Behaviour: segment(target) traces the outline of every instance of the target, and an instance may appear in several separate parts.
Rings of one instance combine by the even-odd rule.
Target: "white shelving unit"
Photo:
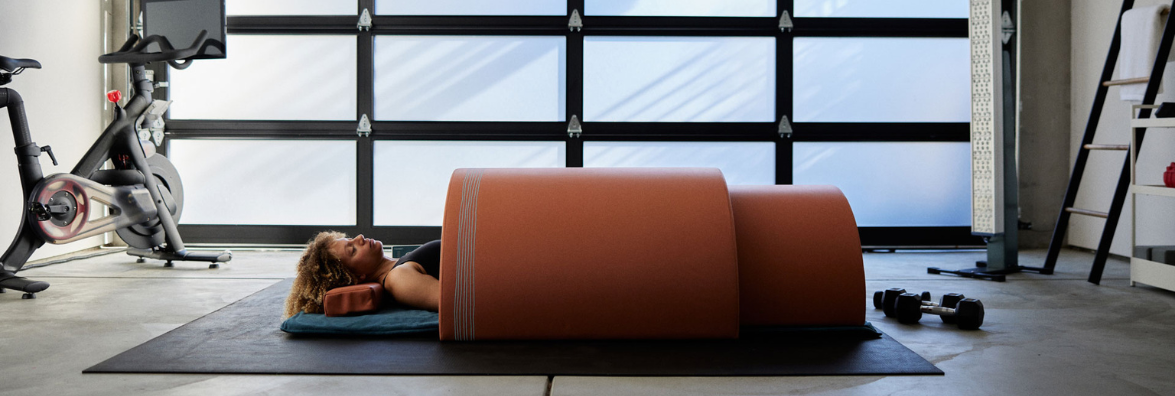
[[[1168,129],[1148,129],[1152,128],[1175,128],[1175,118],[1153,118],[1141,119],[1135,118],[1140,108],[1158,108],[1152,105],[1134,105],[1131,110],[1131,140],[1129,150],[1130,157],[1131,207],[1132,222],[1131,231],[1131,273],[1130,278],[1132,287],[1136,282],[1175,291],[1175,266],[1150,260],[1134,257],[1134,248],[1137,244],[1136,240],[1137,216],[1137,195],[1159,196],[1175,198],[1175,188],[1169,188],[1163,185],[1138,185],[1136,180],[1137,146],[1137,137],[1140,129],[1146,129],[1152,133],[1162,131],[1166,133],[1172,131]]]

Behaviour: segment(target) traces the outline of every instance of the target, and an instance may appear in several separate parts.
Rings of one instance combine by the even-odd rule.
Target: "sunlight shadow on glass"
[[[491,1],[473,0],[375,0],[375,12],[380,15],[474,15],[478,16],[497,15],[568,15],[566,0],[495,0]]]
[[[298,140],[214,140],[171,139],[169,157],[183,176],[185,200],[180,224],[317,225],[354,225],[356,216],[356,146],[354,141]]]
[[[331,1],[313,0],[251,0],[247,1],[235,0],[229,0],[224,3],[227,16],[242,16],[249,15],[258,16],[281,15],[357,15],[357,0],[335,0]]]
[[[379,36],[375,42],[375,117],[379,120],[408,121],[561,121],[565,119],[566,75],[566,40],[561,37],[483,36]]]
[[[970,51],[967,38],[797,38],[794,42],[794,113],[796,122],[970,122]]]
[[[604,142],[586,141],[584,145],[584,167],[715,167],[720,168],[729,185],[740,185],[749,184],[766,185],[775,184],[775,144],[771,142]]]
[[[772,122],[774,117],[775,55],[774,38],[654,37],[586,37],[584,45],[584,121],[673,122]]]
[[[701,17],[772,17],[777,16],[776,7],[776,1],[770,0],[584,0],[585,15],[616,16],[678,16]]]
[[[441,226],[443,218],[443,212],[449,181],[454,170],[460,168],[491,167],[525,168],[536,167],[564,167],[566,162],[566,143],[560,142],[506,141],[375,141],[374,146],[374,166],[373,213],[375,225],[408,226]]]
[[[844,18],[853,17],[876,18],[969,18],[969,2],[965,0],[888,0],[884,1],[872,0],[794,0],[795,17],[833,17]]]
[[[357,103],[357,48],[354,36],[298,35],[285,36],[263,35],[229,35],[226,43],[233,55],[225,59],[198,61],[187,69],[170,71],[170,96],[174,102],[170,108],[170,117],[174,119],[283,120],[354,120]]]
[[[970,226],[970,144],[966,142],[796,142],[794,146],[794,184],[801,185],[827,184],[839,187],[848,198],[859,226]]]

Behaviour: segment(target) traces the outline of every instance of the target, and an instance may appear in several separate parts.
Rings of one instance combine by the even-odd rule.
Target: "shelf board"
[[[1175,128],[1175,118],[1147,118],[1143,119],[1131,119],[1131,128]]]
[[[1171,265],[1139,258],[1132,256],[1131,261],[1130,277],[1132,285],[1136,282],[1175,291],[1175,265]]]
[[[1161,185],[1131,185],[1131,191],[1136,194],[1175,197],[1175,188],[1171,188]]]

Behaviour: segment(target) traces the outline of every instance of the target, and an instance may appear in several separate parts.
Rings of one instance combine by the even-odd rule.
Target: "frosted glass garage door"
[[[834,143],[796,142],[794,146],[794,165],[793,182],[798,185],[828,184],[837,186],[844,192],[852,207],[858,226],[970,226],[970,144],[966,142],[872,142]]]
[[[772,122],[775,115],[775,38],[766,37],[584,37],[584,121],[681,122]]]
[[[766,142],[589,142],[584,142],[584,167],[716,167],[721,169],[728,184],[736,185],[753,184],[768,185],[775,184],[775,144]]]
[[[180,224],[313,225],[356,225],[356,142],[349,140],[220,140],[172,139],[169,144],[169,157],[181,175],[185,196]]]
[[[829,17],[898,18],[969,18],[969,2],[965,0],[794,0],[794,16],[801,17]]]
[[[566,114],[566,39],[562,37],[512,36],[377,36],[375,40],[375,117],[379,120],[402,121],[564,121]]]
[[[236,16],[253,15],[258,16],[281,15],[359,15],[357,0],[333,0],[329,1],[317,0],[227,0],[225,4],[227,16]]]
[[[171,119],[253,120],[356,120],[357,46],[355,36],[313,35],[228,35],[226,46],[229,57],[219,60],[198,60],[186,70],[170,70]]]
[[[453,171],[459,168],[503,168],[564,167],[566,163],[565,142],[435,141],[375,141],[374,146],[374,224],[384,226],[438,226],[442,225],[444,205],[449,181]]]
[[[585,15],[616,16],[686,16],[709,17],[772,17],[777,16],[775,0],[627,0],[623,1],[611,0],[584,0]]]
[[[491,1],[479,0],[376,0],[376,13],[382,15],[469,15],[473,16],[508,15],[568,15],[566,0],[495,0]]]
[[[796,122],[970,122],[970,51],[967,38],[821,38],[795,38],[794,43],[794,114]]]

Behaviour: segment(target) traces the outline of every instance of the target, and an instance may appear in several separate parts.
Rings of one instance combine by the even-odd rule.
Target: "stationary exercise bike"
[[[152,100],[153,83],[147,76],[145,64],[162,61],[178,69],[186,68],[193,62],[192,57],[208,46],[224,46],[213,40],[205,40],[205,30],[188,49],[174,49],[165,37],[154,35],[142,39],[132,34],[118,52],[99,56],[100,63],[128,63],[133,76],[134,94],[123,107],[116,106],[114,119],[69,174],[43,176],[39,160],[40,153],[47,153],[55,166],[58,162],[49,146],[38,146],[31,138],[21,96],[12,88],[0,88],[0,108],[7,107],[12,127],[24,201],[22,219],[16,237],[0,259],[0,293],[5,289],[24,291],[24,299],[35,298],[35,293],[45,290],[50,284],[15,276],[33,252],[45,243],[63,244],[114,231],[128,244],[127,253],[139,257],[166,260],[165,266],[172,266],[172,260],[210,262],[210,268],[219,268],[219,263],[231,260],[231,251],[199,253],[186,250],[176,226],[183,209],[183,189],[177,170],[166,157],[155,152],[156,145],[162,143],[162,131],[158,124],[170,101]],[[0,87],[11,82],[13,77],[28,69],[40,69],[39,62],[29,59],[13,59],[0,56]],[[98,202],[109,208],[109,214],[103,217],[93,202]],[[114,169],[98,169],[109,160]]]

